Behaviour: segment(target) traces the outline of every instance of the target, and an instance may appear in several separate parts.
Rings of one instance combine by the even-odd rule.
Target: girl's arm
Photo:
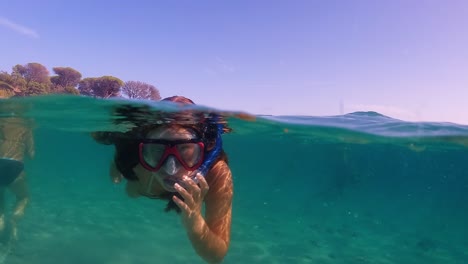
[[[231,171],[228,166],[224,161],[219,161],[213,168],[207,176],[207,181],[201,176],[197,176],[200,186],[190,179],[186,180],[185,188],[178,187],[179,192],[185,200],[183,201],[174,196],[174,200],[182,210],[182,219],[189,238],[198,255],[208,262],[213,263],[217,263],[221,262],[227,253],[230,241],[231,218],[232,208],[233,187]],[[205,218],[201,215],[201,205],[203,202],[203,197],[206,205]],[[209,181],[209,191],[207,186]]]

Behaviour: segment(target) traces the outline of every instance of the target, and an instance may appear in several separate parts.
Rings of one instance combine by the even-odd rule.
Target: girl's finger
[[[183,203],[185,202],[181,200],[176,196],[174,195],[172,198],[173,200],[180,209],[181,209],[182,213],[187,214],[190,212],[190,209],[186,203]]]
[[[193,179],[188,177],[184,177],[183,180],[184,187],[188,190],[187,191],[191,193],[193,197],[199,197],[201,192],[200,188],[197,184]]]
[[[184,198],[184,202],[189,206],[192,207],[194,204],[194,200],[192,194],[191,194],[185,189],[180,185],[177,182],[176,184],[175,182],[174,187],[179,194]]]
[[[209,186],[205,179],[201,174],[197,174],[196,177],[199,183],[199,184],[201,191],[202,198],[206,195],[209,189]]]

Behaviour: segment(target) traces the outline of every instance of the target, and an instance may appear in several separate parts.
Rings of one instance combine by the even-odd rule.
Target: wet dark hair
[[[210,116],[205,113],[198,111],[190,110],[171,113],[164,113],[152,111],[146,106],[123,105],[118,107],[115,111],[117,124],[124,123],[129,123],[133,124],[133,128],[126,132],[97,132],[93,133],[94,139],[99,143],[108,145],[113,144],[115,148],[114,162],[119,172],[129,181],[138,181],[138,178],[133,170],[139,163],[139,146],[140,140],[146,136],[148,132],[159,127],[176,124],[186,128],[193,129],[203,140],[207,146],[208,150],[214,147],[218,133],[218,126],[219,122],[223,122],[223,129],[224,133],[232,131],[223,120],[213,120]],[[173,210],[180,213],[180,208],[173,202],[172,198],[173,194],[183,200],[183,198],[177,193],[164,193],[160,198],[168,201],[165,211],[167,212]],[[180,104],[181,106],[196,105],[192,100],[182,96],[170,96],[161,101],[168,101]],[[222,150],[214,165],[220,160],[228,162],[227,154]],[[174,123],[169,122],[161,123],[161,120],[168,119],[174,121]]]

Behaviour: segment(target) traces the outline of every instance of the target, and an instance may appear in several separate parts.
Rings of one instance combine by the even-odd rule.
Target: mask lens
[[[142,148],[142,152],[144,160],[148,165],[154,168],[155,168],[162,157],[165,151],[166,146],[164,144],[152,143],[145,143]]]
[[[201,146],[197,143],[185,143],[181,144],[177,144],[176,147],[181,159],[183,160],[188,167],[192,167],[194,166],[200,161],[202,152]]]

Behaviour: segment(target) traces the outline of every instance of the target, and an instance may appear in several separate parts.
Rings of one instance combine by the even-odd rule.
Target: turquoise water
[[[449,123],[408,123],[370,112],[327,117],[285,116],[258,116],[254,122],[236,118],[234,113],[223,112],[233,132],[224,136],[224,147],[229,156],[235,186],[231,246],[224,263],[374,263],[378,264],[397,263],[468,263],[468,148],[468,127]],[[144,198],[132,199],[125,196],[124,184],[114,185],[108,175],[108,166],[113,154],[113,147],[98,144],[90,138],[88,132],[106,129],[125,131],[126,125],[112,125],[112,108],[126,102],[115,100],[105,101],[79,97],[36,97],[19,100],[0,100],[0,122],[8,122],[8,117],[18,115],[33,119],[36,145],[36,158],[26,161],[26,170],[31,192],[31,202],[19,226],[18,241],[12,244],[1,244],[3,263],[193,263],[203,263],[193,250],[175,213],[163,213],[165,203]],[[155,109],[174,111],[169,105],[154,104]],[[8,203],[10,208],[14,198],[9,194]]]

